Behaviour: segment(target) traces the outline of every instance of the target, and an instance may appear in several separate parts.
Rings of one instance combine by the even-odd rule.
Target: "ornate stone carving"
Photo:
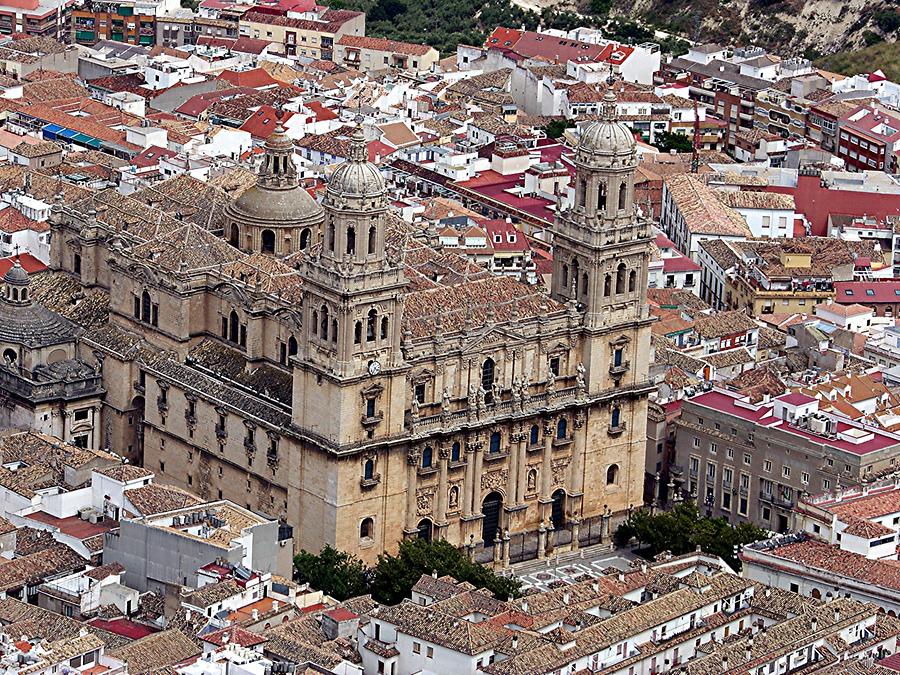
[[[409,466],[418,466],[420,459],[420,453],[416,450],[411,450],[407,455],[407,462]]]
[[[503,488],[507,485],[509,476],[509,470],[505,468],[497,471],[482,474],[481,479],[481,489],[484,491],[490,491]]]
[[[552,480],[553,485],[561,485],[565,483],[566,471],[567,468],[570,463],[570,459],[566,457],[553,460],[551,464]]]
[[[416,494],[416,512],[418,516],[431,515],[432,509],[433,499],[436,491],[436,487],[430,486],[417,489]]]

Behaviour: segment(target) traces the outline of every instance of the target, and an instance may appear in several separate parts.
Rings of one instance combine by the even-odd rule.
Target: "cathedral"
[[[445,539],[480,560],[513,561],[539,556],[550,547],[575,547],[605,540],[628,509],[642,504],[650,321],[646,299],[651,230],[633,209],[636,150],[632,133],[616,120],[614,95],[608,90],[601,119],[585,129],[575,155],[575,205],[558,216],[554,233],[554,265],[551,290],[491,273],[440,247],[428,234],[392,213],[382,175],[368,160],[363,128],[350,132],[350,159],[333,172],[321,204],[299,183],[290,141],[280,127],[269,138],[255,183],[236,197],[183,175],[126,198],[109,189],[74,204],[55,204],[51,221],[54,276],[66,279],[82,295],[107,297],[108,313],[83,327],[77,356],[101,373],[105,392],[100,408],[99,443],[144,464],[162,480],[212,499],[225,498],[291,525],[295,548],[317,551],[326,543],[371,562],[406,538]],[[192,212],[189,205],[204,200],[209,204]]]

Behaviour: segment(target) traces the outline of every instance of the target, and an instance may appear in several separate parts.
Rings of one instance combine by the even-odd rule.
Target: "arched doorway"
[[[553,528],[557,530],[563,529],[565,526],[565,508],[566,494],[564,490],[558,488],[552,495],[552,510],[551,515]]]
[[[261,232],[261,252],[267,254],[275,254],[275,235],[273,231],[268,229]]]
[[[145,397],[138,395],[133,398],[131,404],[131,409],[128,419],[130,426],[130,440],[127,450],[129,461],[139,466],[143,466],[143,423],[145,407]]]
[[[427,518],[420,521],[417,527],[418,533],[418,538],[428,542],[432,542],[432,522]]]
[[[497,492],[492,492],[486,496],[482,504],[483,524],[482,537],[485,546],[492,546],[494,541],[495,536],[498,532],[500,527],[500,517],[503,498],[501,494]]]

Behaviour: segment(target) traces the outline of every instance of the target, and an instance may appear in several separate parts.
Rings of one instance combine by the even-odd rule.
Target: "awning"
[[[63,129],[58,135],[63,138],[71,140],[75,138],[79,133],[75,131],[70,129]]]

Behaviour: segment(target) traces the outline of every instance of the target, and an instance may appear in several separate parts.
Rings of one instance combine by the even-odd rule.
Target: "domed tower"
[[[647,271],[649,260],[649,231],[645,224],[637,220],[633,204],[635,170],[637,165],[636,144],[632,131],[617,119],[615,94],[610,80],[603,100],[601,119],[589,125],[583,132],[575,154],[576,175],[573,207],[560,214],[554,226],[552,296],[565,302],[573,297],[585,311],[585,324],[589,327],[599,327],[638,317],[646,300]]]
[[[225,236],[231,244],[245,251],[266,253],[282,257],[307,248],[317,240],[324,211],[299,183],[297,169],[293,161],[293,141],[286,135],[279,116],[275,130],[264,144],[265,154],[255,185],[246,191],[226,207]]]
[[[406,281],[399,263],[389,259],[384,248],[388,203],[384,181],[377,167],[368,161],[366,140],[361,125],[352,132],[348,161],[336,169],[329,181],[324,200],[323,242],[314,256],[304,256],[300,264],[305,289],[304,332],[300,356],[295,363],[295,400],[307,400],[303,408],[295,408],[295,422],[342,444],[402,430],[402,400],[392,403],[388,397],[404,396],[405,373],[400,352],[402,297]],[[327,407],[318,411],[310,402],[310,390],[327,403]]]

